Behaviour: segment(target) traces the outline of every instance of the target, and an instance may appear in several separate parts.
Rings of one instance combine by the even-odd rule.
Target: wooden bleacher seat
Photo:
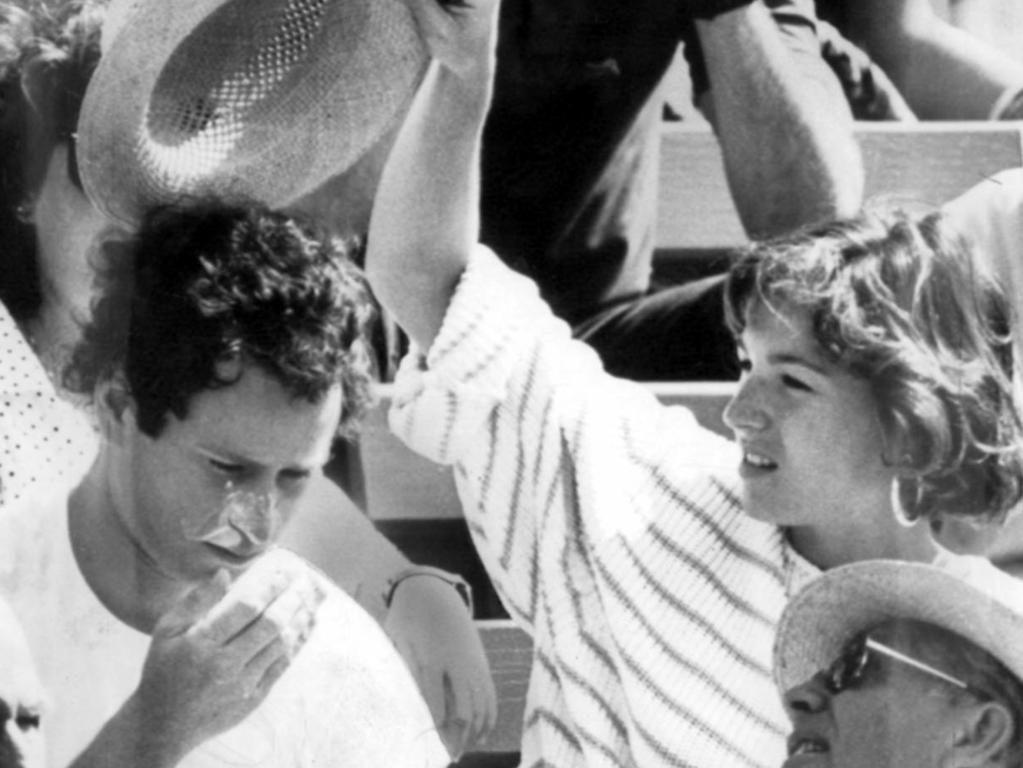
[[[887,123],[858,123],[856,132],[862,149],[865,169],[865,200],[881,196],[937,207],[1002,169],[1023,165],[1023,131],[1014,123],[978,122],[928,122],[915,124]],[[657,247],[667,250],[702,250],[741,245],[746,239],[726,185],[719,144],[710,130],[668,123],[662,132]]]
[[[940,206],[1000,170],[1023,165],[1023,146],[1019,124],[987,122],[930,122],[915,124],[887,123],[861,123],[856,127],[865,165],[865,199],[889,197],[906,205]],[[720,149],[714,135],[706,128],[667,123],[662,134],[657,244],[654,274],[669,282],[692,274],[694,259],[705,261],[747,241],[732,201],[724,174]]]

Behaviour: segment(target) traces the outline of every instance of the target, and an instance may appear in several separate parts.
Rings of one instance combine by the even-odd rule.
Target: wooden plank
[[[445,519],[462,517],[451,470],[436,464],[412,452],[389,431],[386,422],[386,412],[390,402],[391,385],[380,385],[378,392],[378,405],[368,413],[363,426],[360,442],[363,464],[368,514],[374,520],[418,518]],[[663,402],[690,407],[701,424],[727,436],[731,434],[721,420],[721,413],[735,384],[725,382],[684,382],[647,384]]]
[[[532,643],[528,635],[509,620],[476,621],[487,656],[498,695],[497,723],[484,744],[474,745],[471,751],[490,753],[519,752],[526,695],[532,659]]]
[[[1010,123],[960,122],[929,122],[909,125],[897,123],[861,123],[856,126],[864,157],[866,199],[889,197],[897,201],[936,207],[965,191],[980,180],[1003,169],[1023,165],[1023,145],[1020,128]],[[747,241],[728,191],[718,141],[708,129],[667,124],[662,134],[657,242],[660,250],[711,250],[739,245]]]

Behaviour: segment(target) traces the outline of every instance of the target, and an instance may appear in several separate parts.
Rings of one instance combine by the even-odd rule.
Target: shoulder
[[[990,234],[990,230],[1014,226],[1019,227],[1023,219],[1023,168],[1014,168],[999,173],[982,181],[944,206],[944,214],[966,234],[981,240]]]
[[[1023,279],[1020,265],[1023,248],[1023,168],[1005,171],[984,180],[944,206],[943,212],[952,229],[965,237],[976,247],[978,256],[996,270],[997,274],[1017,280]]]

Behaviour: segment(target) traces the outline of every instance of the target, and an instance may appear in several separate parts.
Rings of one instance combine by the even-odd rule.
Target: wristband
[[[471,586],[460,576],[435,567],[423,565],[413,565],[399,572],[388,580],[384,589],[383,598],[386,609],[390,609],[396,591],[402,582],[410,578],[422,576],[432,577],[444,582],[453,587],[465,604],[471,616],[475,615]]]
[[[741,7],[753,4],[757,0],[689,0],[685,12],[692,18],[703,20],[710,20],[721,14],[729,12]]]

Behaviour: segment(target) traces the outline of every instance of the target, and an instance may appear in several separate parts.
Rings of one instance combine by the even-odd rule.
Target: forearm
[[[878,23],[865,40],[875,61],[886,71],[917,114],[926,119],[989,119],[996,103],[1005,92],[1023,90],[1023,64],[987,45],[973,36],[948,24],[932,14],[928,17],[915,19],[903,26]]]
[[[861,204],[863,191],[863,167],[850,113],[837,82],[820,57],[808,57],[803,67],[785,45],[767,9],[758,3],[697,23],[711,84],[712,121],[722,147],[727,178],[742,222],[750,236],[761,237],[783,233],[801,225],[824,219],[853,215]]]
[[[313,563],[378,621],[382,623],[386,615],[383,595],[390,578],[409,567],[410,561],[395,547],[333,482],[324,478],[309,493],[301,511],[289,524],[282,535],[281,544]]]
[[[439,329],[452,294],[477,239],[479,227],[479,157],[482,126],[490,99],[492,61],[468,76],[457,75],[436,61],[431,65],[387,161],[377,192],[368,236],[367,273],[377,297],[420,348],[428,348]]]

